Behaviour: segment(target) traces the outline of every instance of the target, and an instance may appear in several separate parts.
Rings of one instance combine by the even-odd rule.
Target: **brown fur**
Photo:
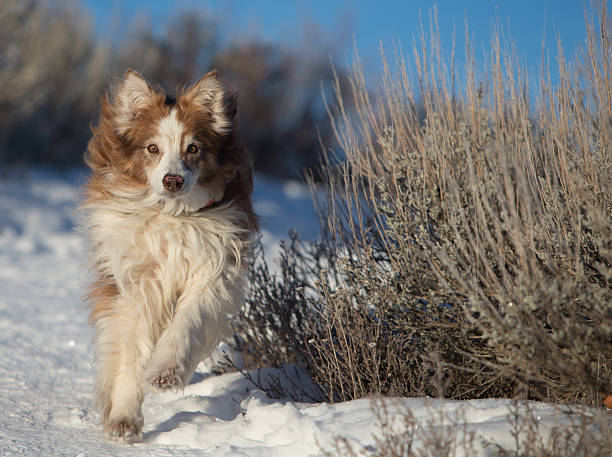
[[[110,281],[109,279],[100,279],[91,285],[88,293],[86,294],[85,299],[92,305],[90,309],[89,321],[91,325],[103,315],[112,312],[112,300],[118,296],[118,291],[115,283]]]
[[[118,133],[114,123],[116,115],[115,100],[117,94],[107,94],[101,98],[101,113],[99,125],[92,127],[92,138],[89,143],[84,159],[94,173],[86,189],[87,201],[109,198],[103,178],[104,174],[111,173],[127,185],[135,187],[143,187],[147,185],[145,170],[159,156],[148,156],[141,153],[154,133],[158,121],[170,114],[172,108],[178,108],[178,118],[202,145],[200,151],[193,157],[187,158],[185,152],[181,156],[190,167],[208,170],[200,179],[200,184],[217,185],[226,189],[224,201],[234,200],[244,210],[247,217],[247,229],[255,232],[258,228],[258,223],[250,201],[252,190],[252,159],[247,150],[237,142],[236,117],[237,93],[227,92],[224,101],[225,114],[232,119],[233,127],[228,135],[218,135],[211,127],[211,112],[196,104],[191,93],[197,84],[186,89],[177,90],[178,94],[175,105],[167,105],[165,93],[155,92],[152,103],[140,110],[126,133],[122,135]],[[213,71],[204,77],[219,76]],[[186,144],[180,150],[186,151]]]
[[[96,360],[101,361],[96,386],[96,394],[105,431],[109,437],[130,441],[140,435],[143,422],[141,408],[144,392],[140,386],[145,381],[157,388],[168,388],[184,385],[195,360],[206,355],[205,343],[220,338],[217,309],[229,309],[239,304],[244,270],[240,258],[248,252],[248,242],[258,223],[250,199],[253,185],[251,156],[238,142],[236,128],[236,95],[223,87],[216,72],[209,73],[191,87],[178,91],[176,101],[170,101],[166,94],[151,87],[138,75],[129,71],[114,89],[101,98],[101,113],[99,123],[92,127],[92,136],[84,158],[92,173],[85,187],[85,199],[82,206],[89,216],[96,279],[85,297],[90,304],[90,323],[96,330]],[[168,118],[182,127],[182,137],[173,139],[173,159],[191,176],[190,191],[202,185],[190,206],[181,207],[170,215],[161,213],[166,202],[154,198],[172,198],[153,187],[149,180],[158,173],[162,153],[151,152],[147,147],[160,132],[160,122]],[[186,326],[198,324],[197,312],[207,312],[213,327],[207,327],[204,340],[177,349],[177,344],[161,344],[160,340],[189,336],[198,339]],[[202,270],[216,246],[227,250],[215,253],[218,264],[228,276],[215,276],[211,286]],[[126,284],[142,284],[144,291],[153,291],[148,299],[158,301],[151,307],[125,292]],[[206,231],[196,248],[187,249],[194,224]],[[122,282],[115,277],[123,271],[109,268],[110,257],[126,264],[129,272]],[[164,230],[170,235],[188,233],[175,245],[169,246]],[[227,218],[217,222],[227,228],[217,234],[211,221],[220,214]],[[133,246],[146,239],[155,239],[153,254],[149,245],[133,250]],[[151,278],[151,272],[164,271],[166,261],[172,266],[162,276],[166,281]],[[203,301],[204,311],[193,308],[193,296]],[[197,152],[188,153],[188,141],[198,145]],[[123,236],[124,222],[128,231],[125,245],[119,249]],[[188,316],[193,311],[194,319],[178,319],[176,315]],[[192,308],[183,308],[185,293]],[[194,270],[185,275],[185,268],[194,264]],[[209,240],[226,239],[217,246]],[[206,299],[200,298],[199,287],[206,294]],[[146,211],[142,213],[139,205],[146,203]],[[118,227],[109,238],[108,229]],[[159,186],[162,180],[159,176],[153,182]],[[164,294],[155,295],[158,285]],[[209,207],[208,195],[215,206]],[[216,287],[223,293],[210,292]],[[180,255],[190,259],[187,263]],[[177,355],[167,355],[175,350]]]
[[[203,146],[194,157],[187,158],[184,152],[181,157],[193,168],[210,168],[209,172],[200,178],[200,184],[207,185],[217,184],[225,188],[224,201],[235,201],[246,214],[245,227],[250,232],[258,230],[258,220],[253,210],[250,198],[253,189],[252,160],[247,150],[237,142],[236,119],[237,93],[228,91],[224,101],[225,114],[232,118],[233,128],[228,135],[220,136],[210,127],[211,113],[195,103],[190,93],[196,85],[178,90],[175,104],[166,104],[166,94],[151,88],[155,95],[151,104],[140,110],[125,134],[119,134],[114,123],[116,112],[115,104],[119,82],[115,88],[101,98],[101,112],[99,124],[91,128],[92,134],[84,159],[93,172],[85,190],[86,200],[83,205],[111,198],[104,177],[106,173],[110,173],[125,185],[139,188],[147,186],[145,168],[156,156],[148,156],[141,153],[154,133],[158,121],[170,114],[172,108],[178,108],[178,118]],[[112,310],[112,301],[119,293],[111,278],[102,277],[92,284],[85,298],[91,304],[90,323]],[[182,144],[181,150],[186,151],[186,145]],[[202,78],[210,77],[215,70]]]

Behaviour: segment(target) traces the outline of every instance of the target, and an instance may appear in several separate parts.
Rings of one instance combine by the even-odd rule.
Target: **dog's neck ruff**
[[[161,213],[169,214],[177,216],[188,215],[197,215],[219,207],[226,203],[226,199],[222,197],[220,200],[211,199],[203,206],[198,208],[187,204],[179,199],[163,199],[165,198],[158,199],[152,207],[158,208]]]
[[[116,188],[108,193],[114,197],[102,203],[104,207],[114,206],[113,201],[119,205],[115,208],[121,208],[121,211],[127,214],[138,214],[145,210],[147,210],[175,216],[183,216],[196,215],[222,206],[226,201],[225,197],[219,200],[211,199],[202,207],[197,207],[191,206],[178,199],[168,199],[161,197],[148,189],[138,189]],[[89,206],[97,206],[93,204]]]

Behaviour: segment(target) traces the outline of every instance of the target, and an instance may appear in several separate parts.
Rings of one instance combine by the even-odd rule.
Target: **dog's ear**
[[[138,73],[128,68],[122,80],[117,86],[114,93],[114,120],[118,133],[123,134],[129,128],[130,124],[136,117],[139,110],[153,103],[155,98],[155,92],[143,77]]]
[[[212,122],[212,127],[219,135],[227,135],[233,130],[234,122],[237,106],[237,94],[229,91],[224,86],[216,69],[212,70],[201,78],[200,80],[186,90],[185,96],[192,101],[206,110],[211,114]]]

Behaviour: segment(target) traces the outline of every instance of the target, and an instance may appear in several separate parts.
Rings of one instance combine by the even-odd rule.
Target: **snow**
[[[61,171],[13,169],[0,174],[0,412],[0,455],[56,455],[79,456],[127,455],[144,456],[198,455],[209,456],[316,456],[332,448],[336,436],[342,436],[357,449],[375,444],[376,420],[371,401],[367,399],[332,405],[300,403],[269,398],[238,373],[214,375],[209,370],[210,363],[201,364],[191,383],[180,393],[149,394],[144,404],[145,426],[142,442],[129,446],[110,443],[103,439],[92,400],[91,331],[87,323],[87,311],[81,297],[84,284],[88,282],[81,235],[75,230],[79,197],[78,184],[82,179],[80,170]],[[481,438],[510,448],[514,443],[508,418],[512,402],[508,400],[451,401],[401,398],[388,400],[390,415],[397,417],[409,410],[424,433],[439,427],[454,427],[461,433],[473,431]],[[316,236],[318,225],[307,189],[298,182],[281,183],[258,175],[255,186],[255,209],[261,214],[263,241],[269,255],[274,255],[279,241],[294,227],[311,239]],[[560,409],[551,405],[535,403],[532,407],[543,427],[569,423]]]

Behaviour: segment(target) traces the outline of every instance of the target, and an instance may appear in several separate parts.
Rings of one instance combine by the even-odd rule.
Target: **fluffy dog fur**
[[[100,123],[92,129],[93,135],[84,159],[93,171],[85,187],[85,226],[91,243],[93,268],[97,277],[88,294],[91,305],[90,321],[95,330],[96,396],[106,436],[129,442],[140,437],[143,424],[141,406],[145,393],[151,386],[157,389],[182,388],[190,379],[199,361],[208,356],[225,333],[227,317],[242,302],[245,283],[244,257],[248,252],[249,241],[258,224],[249,199],[252,189],[251,158],[237,143],[235,132],[236,96],[224,88],[216,71],[210,72],[194,85],[178,93],[174,99],[153,88],[136,72],[129,70],[109,96],[103,96]]]

